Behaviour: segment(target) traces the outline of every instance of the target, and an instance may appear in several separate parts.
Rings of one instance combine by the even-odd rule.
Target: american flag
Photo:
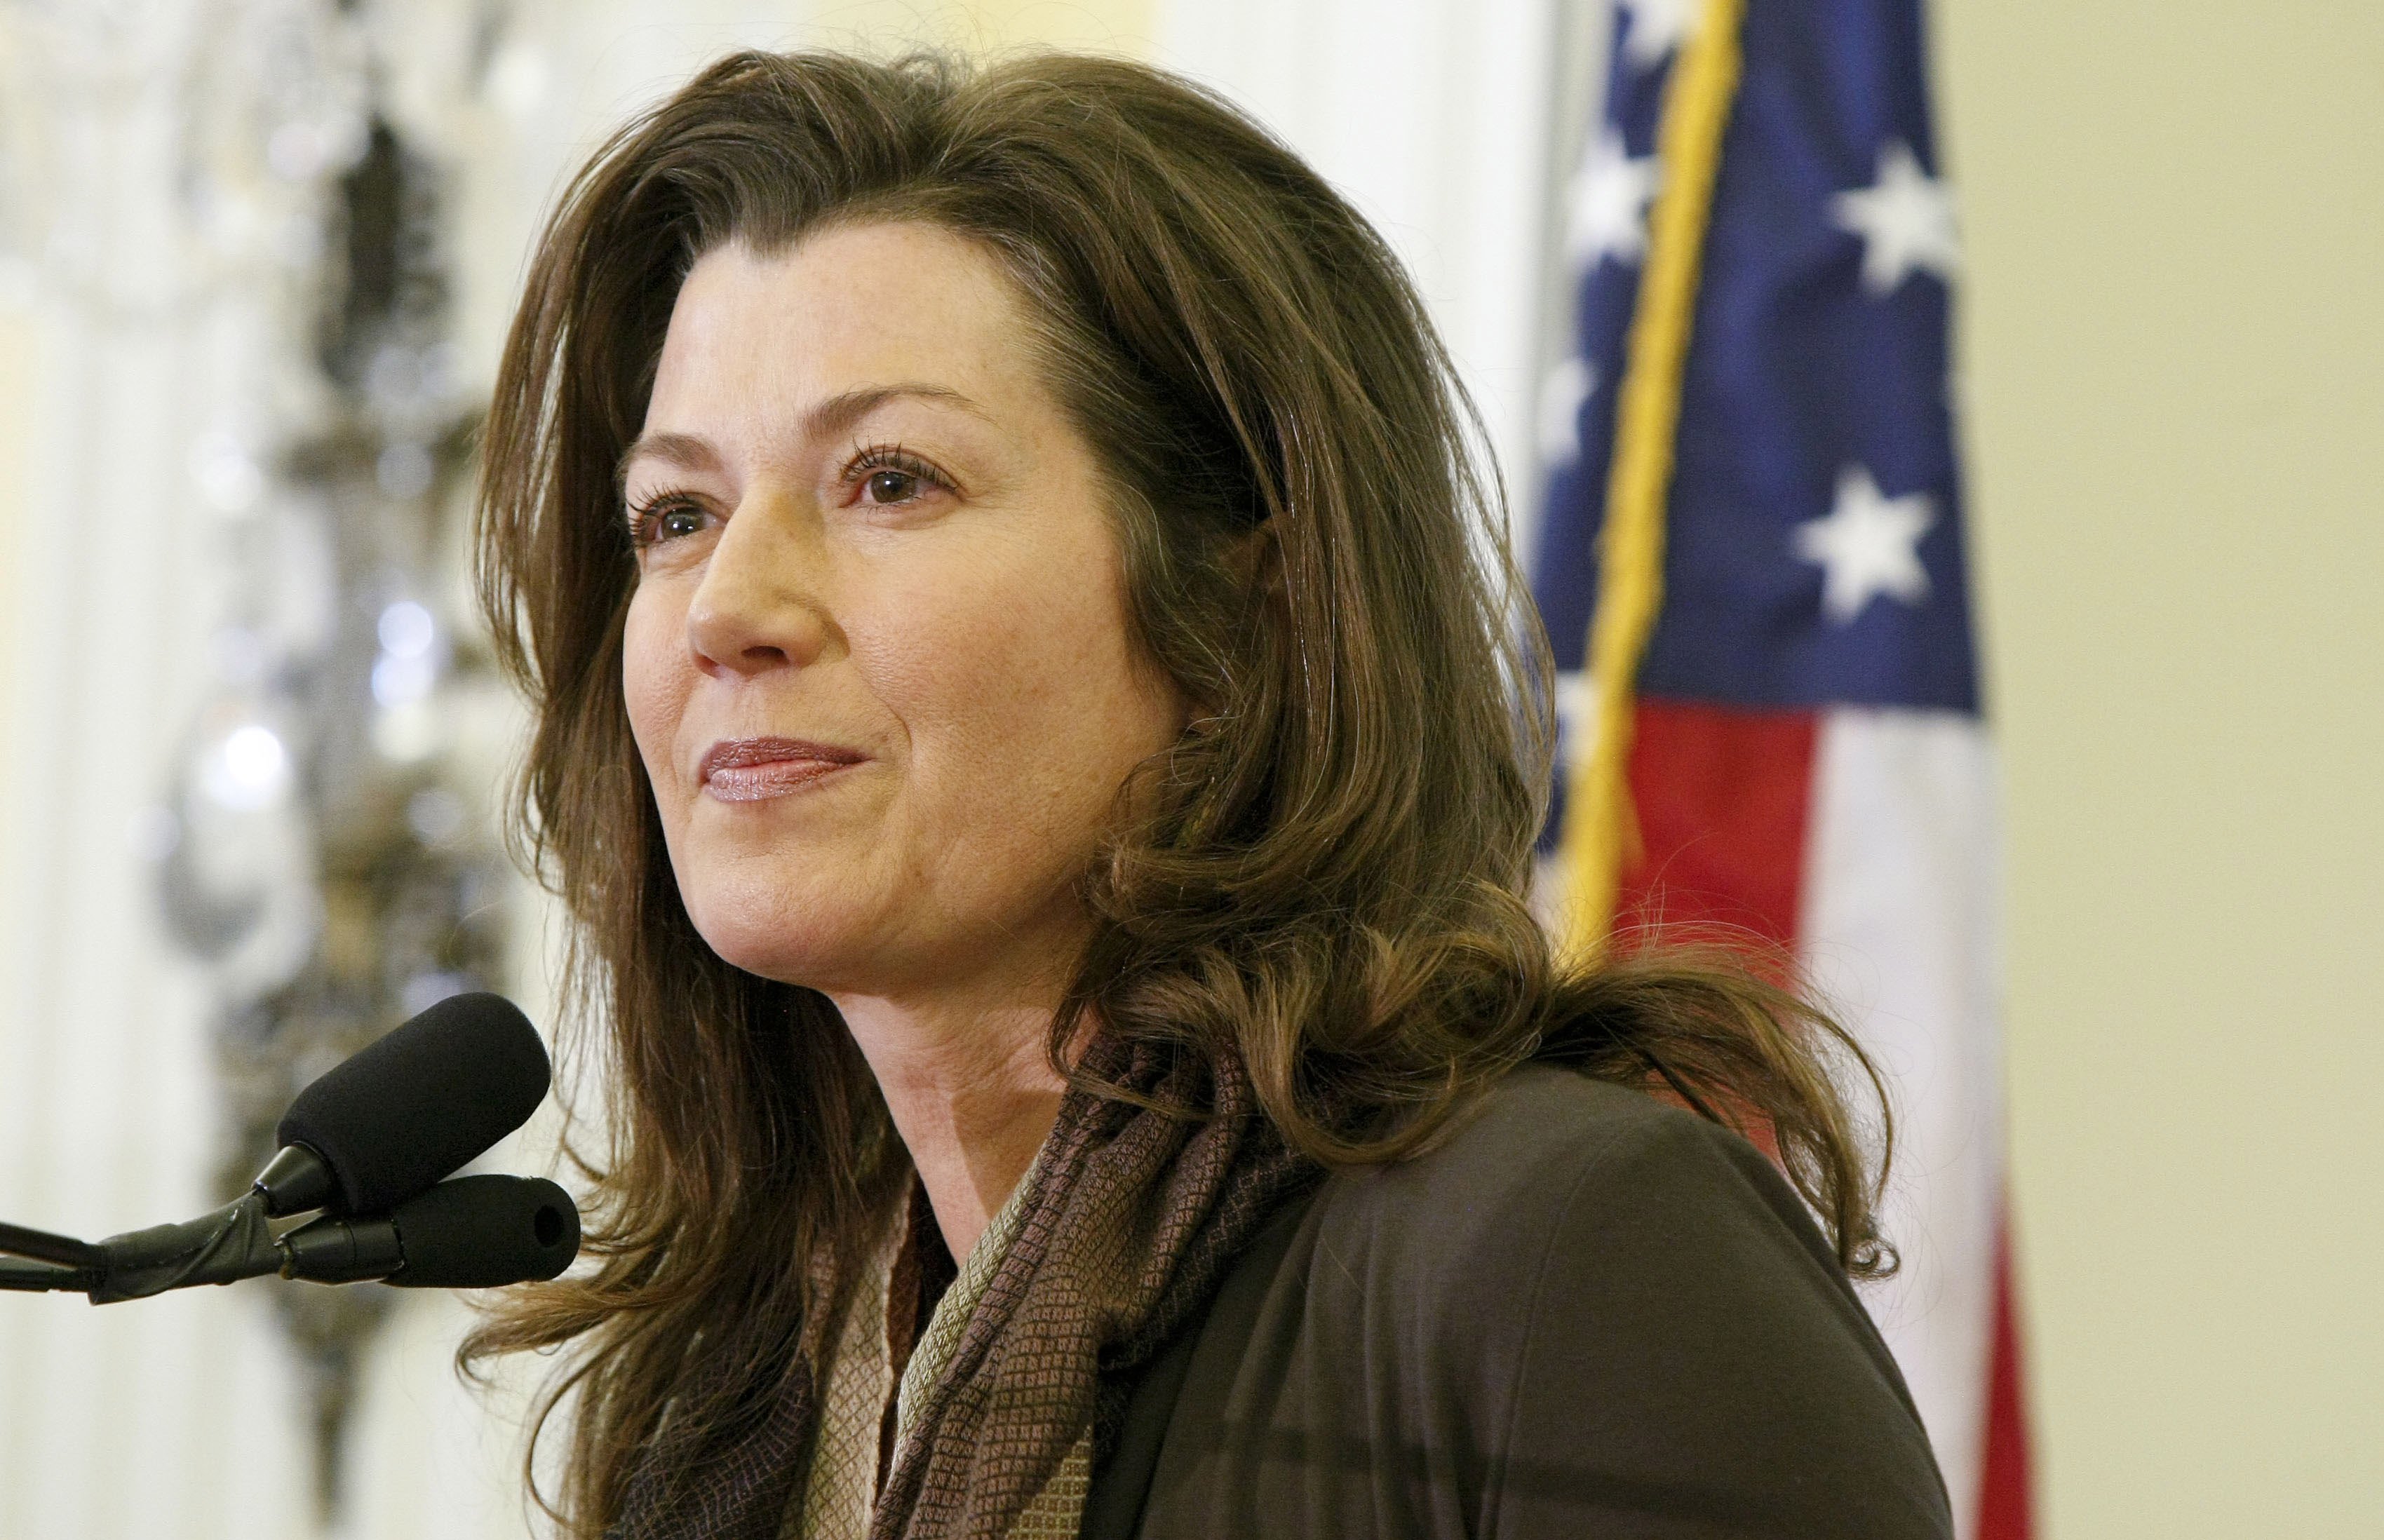
[[[1999,838],[1993,753],[1980,708],[1952,413],[1948,320],[1958,253],[1927,100],[1919,0],[1624,0],[1618,6],[1606,106],[1567,196],[1568,255],[1579,275],[1574,348],[1544,387],[1541,435],[1550,479],[1533,590],[1558,657],[1565,768],[1550,843],[1574,938],[1593,944],[1614,924],[1695,922],[1745,928],[1793,950],[1888,1075],[1897,1112],[1896,1161],[1885,1220],[1903,1271],[1868,1297],[1928,1423],[1965,1537],[2019,1540],[2030,1533],[2030,1500],[2006,1238],[2000,1049]]]

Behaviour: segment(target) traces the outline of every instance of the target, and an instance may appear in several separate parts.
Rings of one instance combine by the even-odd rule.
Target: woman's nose
[[[815,513],[786,494],[757,491],[750,493],[726,522],[689,607],[687,621],[689,644],[700,667],[746,675],[816,662],[834,633],[820,590],[826,563]]]

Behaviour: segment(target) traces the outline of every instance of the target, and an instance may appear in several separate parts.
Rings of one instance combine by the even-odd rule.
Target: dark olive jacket
[[[1336,1175],[1267,1227],[1225,1282],[1206,1320],[1153,1365],[1135,1391],[1115,1451],[1095,1473],[1082,1539],[1516,1540],[1675,1540],[1756,1536],[1940,1540],[1953,1533],[1942,1481],[1899,1373],[1809,1215],[1768,1161],[1743,1139],[1648,1098],[1553,1067],[1511,1074],[1458,1132],[1426,1155],[1391,1168]]]

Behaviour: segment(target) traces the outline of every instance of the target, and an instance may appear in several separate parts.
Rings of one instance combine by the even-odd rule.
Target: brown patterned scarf
[[[1287,1149],[1260,1109],[1239,1063],[1203,1064],[1186,1052],[1099,1038],[1082,1066],[1090,1077],[1170,1106],[1211,1109],[1207,1117],[1187,1118],[1077,1090],[1068,1092],[1024,1200],[1017,1234],[968,1320],[950,1363],[925,1397],[877,1504],[869,1540],[1000,1540],[1090,1424],[1097,1464],[1110,1450],[1136,1376],[1181,1330],[1196,1325],[1232,1263],[1281,1203],[1317,1180],[1315,1166]],[[619,1540],[776,1540],[802,1478],[818,1416],[818,1331],[807,1331],[798,1363],[731,1454],[689,1481],[687,1472],[643,1471],[631,1482],[614,1534]]]

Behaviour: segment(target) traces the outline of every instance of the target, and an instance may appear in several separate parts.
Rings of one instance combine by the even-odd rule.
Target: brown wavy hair
[[[614,477],[640,424],[677,291],[698,255],[734,240],[767,253],[835,223],[923,220],[982,243],[1018,286],[1048,379],[1097,456],[1118,525],[1137,640],[1197,707],[1182,739],[1138,771],[1103,858],[1080,884],[1096,931],[1052,1032],[1054,1063],[1082,1025],[1246,1064],[1262,1107],[1294,1147],[1332,1166],[1393,1161],[1422,1149],[1501,1074],[1536,1058],[1661,1093],[1766,1136],[1854,1274],[1882,1272],[1869,1137],[1837,1087],[1861,1053],[1828,1018],[1732,956],[1650,950],[1563,962],[1524,901],[1551,764],[1547,649],[1520,594],[1475,414],[1409,280],[1373,229],[1292,152],[1220,98],[1159,70],[1116,60],[1045,54],[975,70],[946,58],[738,54],[613,137],[566,191],[531,265],[486,427],[478,576],[502,657],[537,707],[516,832],[573,922],[569,1002],[605,1073],[607,1147],[587,1160],[590,1270],[508,1298],[466,1346],[466,1358],[574,1344],[545,1406],[574,1400],[564,1485],[550,1511],[591,1535],[614,1516],[632,1461],[663,1428],[721,1431],[785,1372],[899,1161],[884,1101],[834,1008],[817,994],[735,970],[708,949],[683,910],[622,697],[623,616],[637,578]]]

